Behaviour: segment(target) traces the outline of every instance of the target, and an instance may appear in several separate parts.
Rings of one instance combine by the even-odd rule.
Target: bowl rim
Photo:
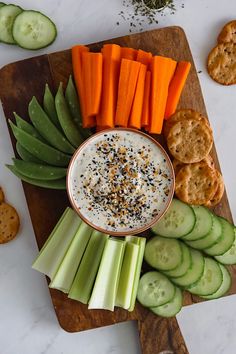
[[[115,127],[117,128],[113,128],[105,129],[99,132],[97,132],[90,137],[85,140],[77,149],[74,153],[71,159],[67,170],[66,183],[66,187],[67,193],[71,206],[83,221],[94,229],[100,232],[114,236],[124,236],[138,234],[143,232],[149,229],[158,221],[162,218],[168,209],[170,205],[174,195],[175,185],[175,175],[172,163],[169,156],[167,152],[161,144],[151,136],[141,131],[135,129],[129,128]],[[172,182],[170,186],[170,192],[168,196],[168,200],[165,207],[162,212],[152,219],[150,223],[146,224],[142,227],[131,230],[123,231],[110,231],[103,228],[94,224],[88,219],[83,215],[77,207],[73,197],[72,198],[71,192],[69,187],[70,183],[70,175],[75,161],[77,157],[80,153],[83,148],[100,135],[104,135],[106,133],[116,132],[125,131],[140,135],[150,140],[160,149],[162,153],[165,157],[168,163],[171,174],[171,178]]]

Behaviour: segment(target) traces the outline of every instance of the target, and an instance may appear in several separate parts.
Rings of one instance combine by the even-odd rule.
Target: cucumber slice
[[[181,309],[183,304],[183,299],[182,292],[177,286],[174,297],[174,298],[167,303],[163,305],[156,307],[151,307],[150,310],[155,314],[162,317],[166,317],[167,318],[176,316],[177,314]]]
[[[218,242],[220,240],[222,232],[222,228],[221,223],[216,215],[212,215],[213,223],[213,225],[209,233],[204,237],[198,240],[192,241],[186,241],[187,244],[192,247],[198,249],[202,250],[212,246]]]
[[[201,297],[205,299],[216,299],[221,297],[227,293],[231,286],[232,281],[231,276],[231,275],[227,269],[227,268],[220,264],[219,265],[223,276],[223,280],[220,287],[219,288],[216,292],[210,295],[202,296]]]
[[[0,3],[0,8],[6,5],[5,3],[1,2]]]
[[[0,10],[0,41],[1,41],[8,44],[14,44],[16,43],[14,39],[12,34],[13,24],[16,17],[23,11],[21,7],[11,4],[10,5],[6,5],[1,7]]]
[[[39,12],[31,10],[27,10],[29,11],[24,11],[19,15],[16,18],[13,25],[12,34],[15,41],[19,46],[24,48],[33,50],[40,49],[46,47],[52,43],[55,39],[57,35],[56,25],[46,16]]]
[[[196,218],[196,222],[192,231],[188,234],[184,236],[183,235],[183,240],[191,241],[203,238],[204,237],[209,233],[212,227],[213,223],[212,213],[205,207],[201,206],[192,206]]]
[[[192,208],[188,205],[176,199],[173,199],[171,204],[169,208],[162,218],[152,227],[152,231],[156,234],[166,237],[174,238],[178,238],[183,236],[189,233],[193,229],[196,220],[194,212]]]
[[[180,277],[172,278],[171,279],[174,283],[182,287],[188,287],[191,285],[195,284],[201,277],[204,271],[204,266],[205,260],[202,254],[198,251],[190,248],[190,251],[192,259],[192,265],[184,275]]]
[[[218,263],[214,260],[206,257],[205,260],[204,271],[202,276],[196,284],[187,288],[188,291],[193,294],[201,296],[204,295],[210,295],[215,293],[220,287],[223,281],[223,275],[220,268]]]
[[[158,236],[156,236],[149,241],[148,240],[145,251],[144,258],[148,264],[154,268],[161,270],[170,270],[174,269],[182,263],[182,251],[179,240],[165,238]]]
[[[218,217],[221,223],[222,227],[222,233],[220,238],[216,244],[211,247],[204,250],[208,255],[215,256],[223,255],[225,253],[230,249],[233,244],[235,239],[234,228],[232,224],[231,224],[225,219],[221,217]]]
[[[174,297],[175,291],[175,287],[166,276],[156,271],[152,271],[145,274],[140,278],[137,296],[138,301],[144,306],[149,307],[154,307],[162,305],[170,301]]]
[[[236,264],[236,229],[234,226],[234,231],[235,237],[234,242],[228,251],[223,254],[219,256],[215,256],[215,259],[221,263],[224,264],[228,265],[232,265]]]
[[[191,266],[192,261],[191,256],[191,255],[188,245],[187,247],[184,243],[180,243],[180,244],[182,251],[182,255],[183,255],[181,264],[173,270],[163,272],[169,277],[176,277],[183,276]]]

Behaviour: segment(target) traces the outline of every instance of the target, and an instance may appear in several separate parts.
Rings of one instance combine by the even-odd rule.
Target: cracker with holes
[[[186,164],[183,163],[176,159],[175,158],[172,162],[175,174],[176,176],[177,174],[182,167],[186,165]],[[209,155],[205,157],[202,161],[206,163],[209,167],[214,168],[214,163],[213,158]]]
[[[167,138],[168,135],[170,130],[173,126],[176,123],[180,121],[191,119],[200,120],[198,121],[204,120],[208,125],[208,122],[206,118],[200,113],[191,109],[182,109],[177,111],[167,120],[165,120],[164,125],[163,132],[165,137]]]
[[[2,189],[0,186],[0,244],[6,243],[10,241],[15,238],[19,229],[20,223],[19,217],[14,207],[4,202],[4,194]]]
[[[212,147],[213,142],[213,138],[212,131],[209,125],[204,121],[200,121],[192,119],[180,121],[174,124],[169,133],[167,139],[167,145],[169,150],[173,157],[181,162],[186,163],[193,163],[198,162],[205,158],[209,153]]]
[[[213,198],[217,190],[218,186],[216,171],[210,167],[203,161],[196,163],[187,165],[181,168],[176,177],[175,192],[177,197],[181,200],[187,203],[195,205],[201,205],[205,204]]]
[[[222,28],[222,29],[218,37],[218,43],[226,43],[231,42],[236,43],[236,20],[234,20],[229,22]]]
[[[213,80],[223,85],[231,85],[236,84],[236,43],[232,42],[227,43],[223,43],[219,44],[214,48],[213,48],[208,57],[207,64],[207,69],[209,74]]]
[[[216,191],[214,195],[205,205],[205,206],[209,207],[213,207],[217,205],[221,200],[223,196],[225,188],[224,187],[224,183],[223,178],[221,174],[218,170],[216,170],[217,182],[218,185]]]

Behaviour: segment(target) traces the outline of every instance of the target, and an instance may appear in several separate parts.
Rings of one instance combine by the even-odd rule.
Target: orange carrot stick
[[[168,119],[176,110],[181,94],[188,76],[191,66],[190,62],[185,62],[183,61],[178,63],[173,77],[171,81],[169,86],[168,95],[165,112],[165,119]]]
[[[154,56],[152,62],[152,75],[151,94],[151,98],[150,121],[149,132],[155,134],[160,134],[162,130],[163,123],[165,111],[169,85],[170,79],[170,71],[172,66],[171,59],[164,57],[158,56]]]
[[[141,124],[142,112],[143,104],[144,92],[145,80],[147,68],[147,66],[141,63],[140,67],[135,94],[133,103],[130,116],[129,123],[129,127],[135,128],[137,129],[141,129]]]
[[[115,121],[115,125],[121,126],[123,127],[127,127],[128,121],[134,98],[136,87],[139,72],[141,64],[135,61],[130,60],[126,59],[122,59],[121,63],[120,72],[117,103]]]
[[[151,80],[151,72],[147,70],[146,74],[144,90],[143,108],[142,111],[141,126],[144,127],[148,127],[149,123],[150,109],[150,98]]]
[[[101,53],[96,53],[86,52],[82,54],[82,62],[83,78],[85,95],[86,107],[86,112],[87,116],[95,116],[99,112],[101,96],[102,86],[102,69],[103,57]]]
[[[137,59],[135,59],[139,62],[140,62],[145,65],[149,66],[150,62],[151,64],[152,57],[152,53],[144,51],[140,49],[139,49],[137,53]]]
[[[96,118],[98,127],[99,126],[110,128],[114,127],[114,122],[117,100],[118,85],[119,79],[119,75],[121,56],[121,46],[114,44],[107,44],[102,47],[103,59],[103,72],[102,89],[102,93],[100,111]]]
[[[121,58],[123,59],[136,60],[137,54],[137,50],[136,50],[132,48],[126,47],[122,47],[121,50]]]

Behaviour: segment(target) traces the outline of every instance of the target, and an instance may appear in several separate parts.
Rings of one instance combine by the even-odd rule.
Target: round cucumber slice
[[[11,4],[3,6],[0,9],[0,41],[1,41],[8,44],[14,44],[16,43],[14,39],[12,33],[13,25],[15,18],[24,10],[18,6]]]
[[[203,275],[202,276],[196,284],[187,288],[187,290],[193,294],[201,296],[204,295],[209,295],[215,293],[220,287],[223,281],[223,276],[220,268],[218,263],[214,260],[210,258],[205,258],[205,262]]]
[[[170,301],[174,297],[175,291],[175,287],[169,280],[166,276],[156,271],[152,271],[145,274],[140,278],[138,289],[137,296],[138,301],[144,306],[149,307],[154,307],[162,305]]]
[[[162,218],[152,227],[152,231],[156,234],[161,236],[173,238],[178,238],[183,236],[189,233],[194,228],[196,218],[193,209],[188,205],[184,203],[177,199],[173,199],[171,204],[169,208]]]
[[[163,272],[169,277],[176,277],[183,276],[191,266],[192,262],[191,254],[189,248],[185,244],[181,242],[180,244],[182,251],[182,255],[183,255],[181,264],[173,270]]]
[[[205,207],[201,206],[192,206],[196,219],[196,222],[192,231],[188,234],[184,236],[183,235],[183,240],[186,241],[191,241],[200,239],[206,236],[211,230],[213,223],[213,216],[211,212]]]
[[[177,314],[181,309],[183,304],[183,299],[182,292],[177,286],[174,297],[174,298],[167,303],[163,305],[156,307],[151,307],[150,310],[155,314],[162,317],[166,317],[167,318],[176,316]]]
[[[234,242],[228,251],[223,254],[219,256],[215,256],[215,259],[221,263],[224,264],[228,265],[232,265],[236,264],[236,228],[234,228],[234,232],[235,236]]]
[[[219,265],[223,276],[223,280],[221,285],[218,290],[214,293],[210,295],[202,296],[201,297],[205,299],[216,299],[221,297],[225,294],[227,293],[231,286],[232,281],[231,276],[231,275],[227,269],[227,268],[220,264]]]
[[[15,20],[13,26],[12,34],[15,41],[18,45],[26,49],[34,50],[43,48],[51,44],[55,39],[57,35],[56,25],[46,16],[39,12],[31,10],[27,11],[23,11],[20,15],[18,15]]]
[[[209,233],[204,237],[200,239],[193,241],[186,241],[187,244],[192,247],[198,249],[202,250],[212,246],[218,242],[220,240],[222,232],[222,227],[218,217],[214,215],[212,215],[213,223],[213,225]]]
[[[179,240],[165,238],[158,236],[156,236],[147,242],[145,250],[144,258],[149,265],[156,269],[161,270],[170,270],[174,269],[181,264],[182,260],[182,251]]]
[[[217,217],[221,223],[222,227],[222,232],[221,236],[216,244],[206,249],[204,249],[204,252],[212,256],[217,256],[222,255],[230,249],[233,244],[235,239],[234,228],[232,224],[231,224],[225,219],[221,217]]]
[[[172,278],[171,279],[175,284],[180,286],[183,287],[188,287],[191,285],[195,284],[201,277],[204,271],[204,266],[205,260],[203,256],[199,251],[192,249],[190,249],[192,260],[192,265],[184,275],[180,277]]]
[[[2,7],[6,5],[5,3],[1,2],[0,3],[0,7]]]

